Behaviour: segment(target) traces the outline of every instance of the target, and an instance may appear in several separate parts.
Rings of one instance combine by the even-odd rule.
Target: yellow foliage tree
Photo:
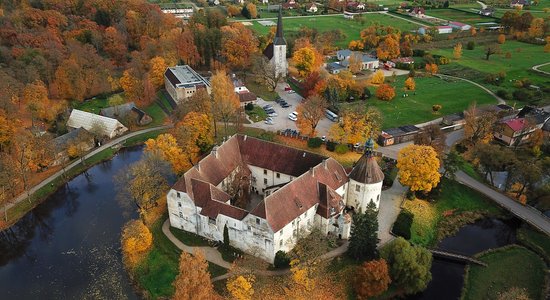
[[[384,72],[381,70],[377,70],[373,75],[371,78],[371,83],[374,84],[381,84],[383,83],[385,79]]]
[[[440,180],[440,175],[439,171],[440,163],[436,152],[433,147],[420,145],[408,145],[399,151],[397,163],[399,180],[402,184],[410,187],[411,191],[424,191],[428,192],[432,190],[432,188],[436,187]]]
[[[15,134],[16,130],[16,123],[18,123],[13,121],[15,120],[10,120],[5,113],[4,110],[0,109],[0,152],[4,150],[4,148],[8,146],[11,142]]]
[[[377,57],[382,60],[387,60],[399,57],[400,53],[400,51],[399,38],[395,37],[396,36],[390,34],[390,35],[386,36],[386,37],[382,43],[377,47]]]
[[[453,51],[454,58],[458,60],[459,59],[461,58],[463,50],[462,49],[462,45],[461,43],[457,43],[454,48]]]
[[[295,66],[298,71],[299,75],[306,78],[309,74],[315,70],[315,66],[317,65],[315,51],[312,47],[306,47],[296,50],[293,54],[293,61]]]
[[[184,252],[180,255],[179,272],[173,284],[175,288],[173,299],[178,300],[184,299],[205,300],[211,300],[220,298],[215,292],[212,285],[210,275],[208,271],[208,264],[201,250],[196,250],[194,255]]]
[[[405,81],[405,88],[408,90],[415,90],[415,81],[413,77],[408,77]]]
[[[120,78],[119,83],[122,89],[124,90],[126,98],[132,101],[139,101],[141,95],[142,89],[142,82],[138,79],[132,75],[130,70],[125,70],[122,77]]]
[[[35,118],[39,118],[48,121],[53,121],[57,115],[58,111],[62,108],[61,102],[55,102],[50,100],[48,96],[48,91],[44,83],[39,80],[37,80],[34,82],[26,85],[23,91],[23,100],[25,103],[28,110],[31,114],[33,123]]]
[[[213,99],[212,108],[213,114],[215,121],[220,121],[224,123],[225,132],[227,135],[228,123],[230,122],[231,118],[236,116],[240,106],[240,102],[237,95],[234,91],[234,84],[224,70],[220,70],[213,75],[211,79],[212,101]],[[216,122],[214,124],[214,132],[217,136]]]
[[[340,115],[340,122],[333,124],[329,130],[329,137],[333,140],[337,141],[340,143],[348,143],[353,144],[366,141],[368,137],[373,136],[379,133],[382,120],[380,112],[376,108],[369,107],[366,111],[350,110],[344,110]]]
[[[213,129],[211,119],[205,114],[195,112],[191,112],[186,115],[182,121],[177,124],[174,130],[174,135],[178,144],[186,156],[193,162],[199,155],[201,150],[206,151],[214,143],[213,134]]]
[[[164,73],[167,69],[167,65],[165,59],[159,56],[157,56],[152,58],[149,62],[149,78],[151,82],[156,89],[160,88],[164,83]]]
[[[145,142],[146,147],[145,151],[153,152],[158,153],[161,158],[171,164],[173,171],[177,174],[181,174],[183,173],[192,166],[191,161],[191,157],[185,153],[182,149],[178,144],[176,139],[173,135],[169,134],[161,134],[155,139],[150,139]]]
[[[148,228],[143,223],[141,220],[132,220],[127,223],[124,226],[121,239],[123,258],[126,266],[132,271],[146,255],[151,247],[153,239],[152,235]]]
[[[240,275],[228,280],[226,284],[227,289],[234,299],[239,300],[250,300],[254,294],[253,284],[256,278],[252,275]]]
[[[257,6],[252,3],[248,3],[246,6],[250,14],[250,17],[253,19],[257,18]]]
[[[506,36],[503,34],[499,34],[498,39],[497,37],[497,42],[500,44],[504,44],[506,40]]]
[[[543,36],[545,31],[544,26],[545,28],[545,23],[543,18],[534,18],[532,21],[528,30],[528,33],[529,37],[534,38],[539,38]]]
[[[312,272],[311,267],[300,263],[299,259],[293,259],[290,263],[291,268],[290,269],[292,276],[293,281],[299,288],[309,292],[314,290],[315,286],[315,280],[310,273]]]
[[[363,50],[364,45],[363,44],[361,41],[355,40],[351,40],[348,46],[348,47],[350,50],[357,51]]]

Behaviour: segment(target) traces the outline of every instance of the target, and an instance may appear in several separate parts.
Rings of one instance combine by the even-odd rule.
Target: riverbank
[[[76,159],[69,163],[65,170],[61,170],[41,182],[37,186],[42,185],[28,195],[20,195],[18,200],[7,209],[7,222],[4,217],[0,218],[0,231],[4,230],[10,227],[20,219],[64,185],[72,179],[85,172],[90,168],[102,162],[109,160],[114,157],[120,148],[109,146],[104,149],[95,153],[96,149],[92,150],[93,155],[89,156],[85,156],[85,160]],[[122,147],[134,146],[144,142],[150,138],[154,138],[167,129],[163,127],[149,129],[140,134],[136,134],[125,139],[124,136],[112,141],[122,140]],[[28,189],[30,190],[36,189],[35,187]]]

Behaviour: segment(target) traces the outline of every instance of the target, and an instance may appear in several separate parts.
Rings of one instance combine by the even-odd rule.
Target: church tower
[[[283,35],[282,9],[280,6],[278,17],[277,27],[276,34],[272,43],[267,46],[263,53],[270,61],[271,64],[274,65],[276,74],[278,75],[282,75],[283,77],[287,75],[288,65],[286,57],[286,41]]]
[[[384,175],[374,156],[374,141],[370,138],[365,144],[365,151],[349,175],[349,181],[346,193],[346,205],[351,207],[352,206],[360,213],[365,212],[367,206],[371,201],[375,203],[377,208],[379,208],[381,194]]]

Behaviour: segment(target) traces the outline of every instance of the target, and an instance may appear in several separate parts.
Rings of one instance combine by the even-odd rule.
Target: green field
[[[351,40],[356,40],[360,38],[360,32],[365,28],[376,23],[384,25],[390,25],[398,28],[404,31],[408,31],[418,29],[419,25],[411,23],[401,19],[388,15],[373,13],[369,14],[364,14],[365,21],[363,25],[359,22],[346,19],[341,15],[333,16],[320,16],[312,17],[288,18],[284,19],[283,24],[284,31],[287,36],[293,32],[297,32],[301,27],[305,27],[317,29],[320,32],[331,31],[329,30],[340,29],[344,32],[346,36],[345,40],[335,44],[340,47],[347,47],[347,46]],[[271,27],[262,26],[256,21],[252,21],[253,24],[250,28],[262,35],[266,35],[269,31]]]
[[[550,72],[550,64],[543,66],[538,68],[539,70],[547,72]]]
[[[525,288],[529,295],[529,299],[542,299],[541,294],[543,291],[545,272],[545,264],[536,254],[522,247],[514,246],[497,250],[494,252],[483,254],[477,258],[489,265],[486,267],[470,264],[461,299],[467,300],[474,299],[497,299],[499,294],[506,291],[512,287]]]
[[[395,83],[390,84],[396,88],[396,97],[390,102],[382,101],[372,97],[367,101],[367,105],[376,107],[382,112],[383,120],[383,124],[382,128],[390,128],[405,125],[422,123],[450,114],[463,111],[473,102],[477,102],[477,104],[496,104],[496,100],[482,89],[467,82],[458,80],[443,80],[436,77],[427,77],[415,78],[416,84],[416,95],[410,91],[404,91],[404,82],[408,76],[398,76]],[[432,107],[435,103],[442,105],[442,109],[436,114],[433,113]],[[376,87],[369,87],[374,96]],[[404,98],[402,97],[405,92],[410,96]]]
[[[479,23],[494,22],[498,22],[498,19],[494,18],[466,12],[457,10],[449,9],[432,9],[430,10],[426,10],[426,15],[435,17],[443,19],[450,21],[455,21],[464,23],[472,25]]]

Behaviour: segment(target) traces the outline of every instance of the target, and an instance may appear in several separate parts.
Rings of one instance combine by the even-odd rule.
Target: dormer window
[[[177,198],[181,198],[181,196],[180,192],[177,192]]]
[[[260,219],[258,218],[256,218],[256,224],[259,225],[260,225]]]
[[[355,187],[356,192],[360,192],[361,190],[361,188],[359,184],[356,184]]]
[[[267,170],[265,168],[263,171],[264,175],[267,175]]]

